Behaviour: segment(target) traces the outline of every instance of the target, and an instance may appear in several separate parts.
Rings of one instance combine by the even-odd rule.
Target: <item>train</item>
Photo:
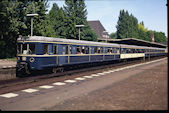
[[[67,66],[67,67],[82,64],[100,62],[112,62],[118,60],[128,59],[139,58],[144,58],[156,56],[163,56],[167,54],[165,50],[167,49],[163,48],[151,47],[141,46],[132,45],[120,44],[112,43],[100,42],[88,41],[80,40],[68,39],[58,38],[39,36],[22,36],[17,39],[17,64],[16,68],[18,73],[23,72],[27,74],[31,74],[32,71],[37,70],[51,69],[55,74],[61,66],[62,67]]]

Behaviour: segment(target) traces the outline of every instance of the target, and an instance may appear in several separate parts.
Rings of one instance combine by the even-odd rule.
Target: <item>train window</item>
[[[65,55],[63,54],[68,54],[69,52],[69,45],[63,45],[63,46],[62,54]]]
[[[137,49],[137,53],[140,53],[140,51],[141,50]]]
[[[113,53],[113,48],[110,48],[110,53]]]
[[[126,52],[125,48],[122,48],[121,51],[121,53],[126,53]]]
[[[129,49],[129,53],[133,53],[133,50],[131,49]]]
[[[53,48],[53,54],[57,54],[57,45],[54,45]]]
[[[137,49],[133,49],[134,53],[137,53]]]
[[[81,54],[81,47],[79,46],[77,46],[76,51],[77,54]]]
[[[66,50],[65,54],[69,54],[69,45],[66,45],[66,49],[65,52]]]
[[[140,53],[140,49],[137,49],[137,52]]]
[[[87,49],[83,46],[82,48],[81,46],[81,54],[85,54],[86,53],[85,49]]]
[[[22,50],[22,44],[18,44],[17,47],[17,54],[21,54]]]
[[[85,47],[85,54],[89,54],[89,47]]]
[[[102,48],[100,47],[98,47],[98,53],[102,53]]]
[[[103,46],[103,53],[105,53],[105,48]]]
[[[136,53],[136,50],[134,49],[132,49],[132,53]]]
[[[44,54],[48,54],[49,53],[48,46],[49,45],[44,45]]]
[[[126,50],[126,53],[130,53],[130,49],[128,47]]]
[[[104,52],[107,53],[108,53],[108,47],[107,49],[106,47]]]
[[[102,46],[101,49],[101,53],[105,53],[102,51],[104,51]]]
[[[116,51],[117,53],[116,48],[113,47],[112,50],[113,53],[116,53]]]
[[[23,54],[28,54],[27,48],[27,44],[23,44],[22,51]]]
[[[72,53],[73,49],[72,45],[69,45],[69,54],[73,54],[73,51]]]
[[[127,47],[126,52],[126,53],[130,53],[129,49]]]
[[[111,53],[111,49],[109,48],[108,47],[107,53]]]
[[[35,54],[35,44],[29,44],[29,52],[28,50],[29,54]]]
[[[85,47],[83,47],[85,46],[81,47],[81,54],[85,54]]]
[[[110,48],[107,48],[107,53],[110,53]]]
[[[131,49],[131,53],[135,53],[135,49]]]
[[[118,53],[120,53],[120,49],[118,48],[116,48],[116,53],[120,54]]]
[[[92,47],[89,47],[89,54],[92,54]]]
[[[98,48],[96,47],[94,47],[94,53],[97,54],[98,52]]]

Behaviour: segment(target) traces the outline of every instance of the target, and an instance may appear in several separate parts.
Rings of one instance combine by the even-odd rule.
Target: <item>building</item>
[[[92,21],[88,21],[88,22],[91,27],[96,33],[98,35],[98,39],[109,39],[110,37],[108,33],[103,26],[99,20],[96,20]]]

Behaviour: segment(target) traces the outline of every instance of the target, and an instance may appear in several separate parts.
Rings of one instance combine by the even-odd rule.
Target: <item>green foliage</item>
[[[21,17],[19,16],[23,14],[22,9],[21,11],[20,6],[21,2],[11,1],[1,1],[0,4],[0,23],[1,27],[0,32],[0,37],[1,35],[0,42],[0,58],[10,57],[14,57],[16,53],[16,44],[17,36],[18,36],[20,32],[20,28],[21,29],[27,28],[26,27]]]
[[[76,25],[83,25],[86,27],[80,28],[81,32],[80,36],[82,40],[91,40],[95,41],[97,40],[97,36],[95,32],[92,30],[88,24],[87,19],[87,11],[86,6],[84,2],[84,0],[65,0],[65,2],[66,6],[64,6],[64,10],[69,18],[68,17],[67,23],[68,21],[68,24],[66,28],[67,32],[68,30],[67,37],[67,38],[72,39],[78,39],[79,37],[79,28],[76,28]]]
[[[32,1],[7,1],[3,0],[5,1],[0,1],[0,23],[1,27],[0,32],[0,58],[16,57],[16,41],[20,34],[21,35],[29,35],[30,33],[30,17],[26,17],[26,14],[29,13],[37,13],[40,15],[34,18],[34,35],[42,35],[43,33],[43,24],[45,17],[46,8],[45,5],[46,1],[36,1],[38,2]]]
[[[117,23],[117,27],[116,25],[117,31],[117,38],[121,39],[124,38],[129,38],[133,37],[137,38],[138,36],[138,22],[137,18],[136,18],[131,14],[130,16],[127,10],[126,12],[123,10],[120,11],[119,19]]]
[[[117,39],[117,32],[113,32],[115,33],[111,33],[110,36],[112,39]]]
[[[138,24],[138,29],[143,30],[141,31],[147,32],[148,30],[148,29],[144,27],[144,25],[143,20],[142,22]]]
[[[34,17],[33,18],[33,35],[62,38],[77,39],[78,39],[79,33],[78,29],[74,26],[80,24],[85,24],[85,27],[81,28],[81,40],[86,40],[97,41],[97,37],[96,33],[92,30],[88,24],[87,19],[87,10],[85,5],[84,0],[66,0],[65,3],[67,5],[62,8],[60,8],[55,4],[54,3],[52,8],[49,12],[49,14],[46,14],[47,9],[48,5],[47,0],[34,1],[30,0],[16,1],[9,1],[3,0],[5,1],[0,1],[0,23],[1,27],[0,32],[0,58],[16,57],[16,41],[19,36],[20,35],[25,36],[30,35],[31,31],[31,17],[27,17],[26,14],[36,13],[39,15]]]
[[[119,20],[118,20],[116,28],[117,28],[117,35],[114,33],[113,33],[110,35],[112,38],[118,36],[116,37],[120,39],[125,38],[137,38],[142,40],[151,41],[152,41],[152,34],[154,34],[155,42],[163,42],[167,41],[167,39],[164,33],[162,32],[153,31],[149,30],[148,29],[144,27],[144,23],[143,21],[139,23],[138,22],[137,18],[135,17],[131,14],[129,15],[128,11],[121,10],[119,16]]]
[[[51,37],[66,38],[67,36],[66,28],[67,26],[68,17],[62,8],[59,8],[57,4],[55,3],[54,3],[52,8],[49,13],[49,14],[46,15],[45,26],[46,26],[45,31],[46,32],[42,35]]]
[[[154,36],[155,42],[166,42],[167,40],[167,38],[163,32],[158,32],[154,31]]]

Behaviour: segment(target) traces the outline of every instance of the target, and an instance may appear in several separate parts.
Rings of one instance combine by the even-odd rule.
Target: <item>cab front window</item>
[[[19,43],[17,46],[17,54],[21,54],[22,52],[22,44]]]
[[[27,44],[23,44],[23,48],[22,46],[23,50],[22,48],[22,54],[28,54],[27,48]]]
[[[29,52],[28,50],[29,54],[35,54],[35,44],[29,44]]]
[[[35,44],[18,44],[17,47],[17,53],[20,54],[35,54]]]

